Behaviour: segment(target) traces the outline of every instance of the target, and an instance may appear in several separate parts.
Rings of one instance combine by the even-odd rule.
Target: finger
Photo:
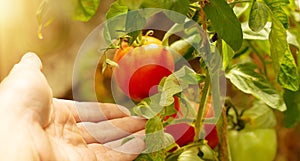
[[[78,122],[97,122],[118,118],[125,117],[130,115],[130,113],[128,109],[122,106],[114,104],[108,103],[85,102],[79,102],[67,100],[55,99],[55,101],[59,102],[67,106],[70,111],[74,117],[77,123]]]
[[[19,63],[15,65],[7,77],[3,81],[0,86],[0,98],[1,106],[6,110],[5,113],[14,113],[11,115],[17,115],[17,117],[27,117],[39,122],[42,126],[46,126],[49,122],[49,116],[51,112],[52,92],[44,75],[40,70],[42,68],[42,64],[38,56],[32,53],[28,53],[24,55]]]
[[[145,148],[146,146],[143,140],[137,137],[133,139],[118,147],[112,148],[108,147],[104,145],[98,144],[89,144],[88,146],[96,155],[98,161],[131,161],[135,159]]]
[[[14,69],[13,67],[12,72],[14,72],[14,70],[19,70],[15,68],[29,68],[41,70],[42,68],[42,63],[38,56],[35,53],[29,52],[27,53],[22,57],[20,62],[14,66]]]
[[[78,126],[79,127],[83,137],[87,143],[105,143],[125,137],[131,134],[144,129],[145,128],[146,120],[141,118],[135,117],[122,117],[124,118],[112,119],[114,120],[103,121],[98,123],[86,122],[79,123]]]
[[[144,140],[145,136],[145,130],[143,130],[145,129],[141,130],[126,137],[120,139],[105,143],[104,145],[110,148],[117,148],[121,146],[132,139],[136,138],[137,137],[143,140]]]

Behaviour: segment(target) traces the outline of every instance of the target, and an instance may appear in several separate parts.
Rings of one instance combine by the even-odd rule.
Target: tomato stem
[[[195,123],[195,134],[194,141],[198,141],[200,136],[201,129],[203,125],[204,121],[204,119],[203,119],[205,115],[206,107],[207,102],[210,91],[210,77],[208,71],[205,80],[205,82],[201,99],[199,106]]]
[[[228,139],[227,141],[228,129],[227,131],[228,126],[227,113],[225,109],[223,109],[222,112],[222,117],[221,138],[220,155],[220,160],[232,160],[231,157],[229,149]]]

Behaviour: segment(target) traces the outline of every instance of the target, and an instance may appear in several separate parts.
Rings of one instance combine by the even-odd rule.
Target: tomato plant
[[[136,160],[192,160],[227,160],[232,157],[233,161],[244,160],[274,160],[277,149],[282,147],[277,145],[277,133],[274,129],[277,121],[287,127],[292,127],[298,124],[300,120],[299,85],[298,54],[300,47],[300,32],[299,9],[294,1],[278,0],[245,1],[213,0],[206,1],[184,0],[175,0],[171,2],[164,0],[142,0],[132,1],[116,0],[110,7],[106,14],[106,21],[103,26],[103,39],[112,44],[117,40],[122,40],[119,44],[106,47],[118,48],[112,61],[105,61],[104,65],[116,63],[114,70],[114,76],[116,83],[127,96],[134,100],[132,113],[148,119],[146,127],[146,138],[147,148],[146,152],[140,155]],[[80,0],[75,5],[76,11],[73,18],[86,22],[94,16],[99,5],[99,1]],[[150,28],[161,39],[157,40],[150,36],[140,36]],[[173,152],[167,151],[170,147],[171,142],[177,143],[180,147]],[[224,105],[222,92],[227,91],[225,104]],[[278,113],[279,118],[273,115],[274,111]],[[161,131],[169,132],[173,138]],[[177,52],[177,57],[171,52]],[[184,64],[181,59],[189,63]],[[228,83],[222,86],[222,82]]]

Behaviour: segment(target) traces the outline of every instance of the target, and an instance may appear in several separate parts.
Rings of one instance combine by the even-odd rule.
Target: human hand
[[[140,153],[144,150],[145,144],[142,139],[143,131],[146,121],[143,119],[129,116],[129,111],[125,108],[114,104],[78,102],[58,99],[53,99],[51,90],[44,75],[41,72],[42,65],[39,59],[35,54],[30,53],[25,55],[19,63],[15,65],[11,72],[0,84],[0,160],[12,160],[32,161],[39,160],[52,161],[56,160],[63,161],[92,161],[96,160],[107,161],[111,160],[116,161],[120,160],[125,161],[133,160]],[[124,137],[136,136],[124,143]]]

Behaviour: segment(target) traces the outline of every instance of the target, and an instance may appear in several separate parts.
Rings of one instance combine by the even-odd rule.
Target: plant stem
[[[230,151],[227,138],[228,133],[227,128],[228,125],[227,118],[226,110],[227,109],[223,108],[222,113],[222,119],[221,136],[221,140],[222,140],[220,148],[220,161],[229,161],[233,160],[231,158]]]
[[[207,73],[204,86],[203,92],[201,98],[201,99],[198,110],[195,125],[195,134],[194,141],[198,141],[200,137],[201,128],[202,128],[204,120],[203,118],[205,117],[206,106],[209,94],[210,88],[210,77],[208,71]]]

